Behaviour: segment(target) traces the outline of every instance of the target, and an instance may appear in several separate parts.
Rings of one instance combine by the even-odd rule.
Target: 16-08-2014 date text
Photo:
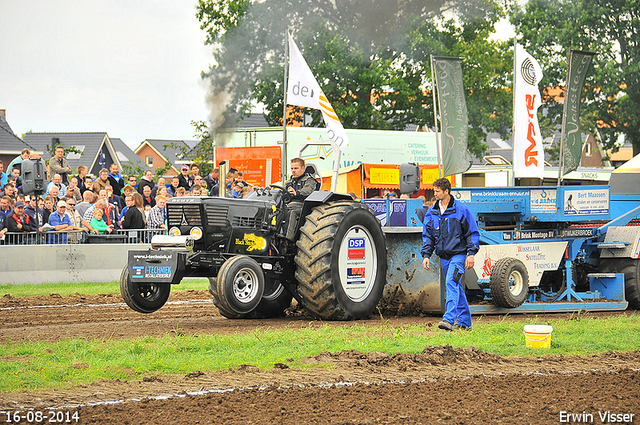
[[[79,411],[63,410],[0,410],[0,424],[3,423],[78,423],[80,418],[79,417]]]

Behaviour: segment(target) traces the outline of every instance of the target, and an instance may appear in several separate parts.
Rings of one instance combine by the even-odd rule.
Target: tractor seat
[[[311,163],[307,163],[305,169],[305,173],[309,174],[312,177],[317,180],[316,187],[315,191],[316,190],[320,190],[320,189],[322,185],[322,178],[318,171],[316,165]]]

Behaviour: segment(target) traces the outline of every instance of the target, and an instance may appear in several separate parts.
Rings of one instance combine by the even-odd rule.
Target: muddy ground
[[[82,423],[155,424],[223,424],[275,423],[292,424],[321,423],[344,424],[410,423],[479,424],[554,424],[579,422],[563,415],[580,415],[581,422],[600,423],[640,422],[640,351],[625,353],[611,352],[587,357],[548,355],[534,358],[502,357],[472,348],[456,349],[446,347],[428,347],[420,354],[361,353],[353,351],[321,354],[304,360],[314,364],[328,364],[332,367],[295,370],[282,363],[267,372],[249,364],[229,371],[196,371],[187,375],[153,376],[134,381],[101,381],[85,386],[64,390],[0,394],[0,411],[53,408],[58,420],[68,413],[73,424],[75,412]],[[119,295],[84,295],[17,298],[7,296],[0,298],[0,341],[52,341],[82,336],[87,338],[118,339],[167,334],[178,330],[187,334],[221,334],[249,332],[261,327],[305,328],[325,325],[301,315],[269,320],[228,320],[218,314],[206,291],[175,291],[164,309],[149,315],[135,313],[126,306]],[[386,317],[390,326],[421,324],[432,325],[440,320],[436,317]],[[380,317],[358,323],[373,326],[380,325]],[[608,412],[627,416],[604,417]],[[331,326],[346,326],[350,324],[333,322]],[[6,421],[6,415],[0,412],[0,421]]]

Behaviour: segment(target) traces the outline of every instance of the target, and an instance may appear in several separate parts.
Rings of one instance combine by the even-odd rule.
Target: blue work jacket
[[[479,231],[473,215],[467,206],[451,197],[448,208],[441,214],[438,200],[427,212],[424,218],[423,233],[423,246],[420,252],[423,258],[432,256],[434,249],[439,258],[449,259],[456,255],[464,254],[468,256],[477,254],[479,247]]]

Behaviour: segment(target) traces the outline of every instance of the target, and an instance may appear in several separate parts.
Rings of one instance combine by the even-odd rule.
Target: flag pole
[[[516,152],[515,151],[515,136],[516,132],[515,123],[515,116],[516,94],[516,81],[517,49],[517,41],[514,36],[514,52],[513,75],[513,82],[512,105],[513,110],[512,115],[512,132],[513,136],[512,157],[512,164],[511,182],[511,186],[515,187],[515,172],[514,161]]]
[[[287,170],[287,143],[288,145],[287,136],[287,107],[288,79],[289,57],[289,29],[287,28],[285,32],[285,53],[284,76],[284,82],[283,86],[284,90],[283,113],[283,136],[281,156],[281,182],[283,186],[286,180]]]
[[[439,178],[442,178],[443,171],[442,167],[441,150],[440,142],[438,134],[437,111],[436,102],[436,85],[434,63],[434,56],[430,55],[431,72],[433,88],[432,89],[432,93],[434,108],[434,126],[435,130],[436,142],[437,157]]]

